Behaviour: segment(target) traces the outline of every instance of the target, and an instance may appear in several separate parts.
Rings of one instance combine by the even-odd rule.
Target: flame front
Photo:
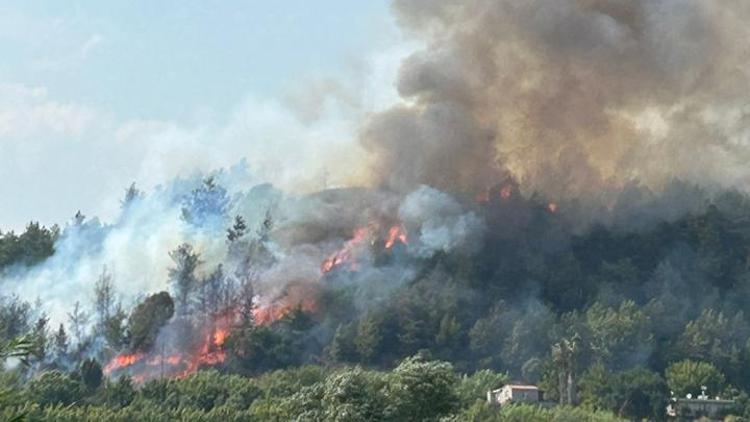
[[[125,354],[121,354],[112,359],[103,369],[104,373],[108,375],[113,371],[131,366],[135,364],[143,359],[144,355],[140,353],[134,353],[130,354],[126,353]]]
[[[219,365],[226,360],[227,354],[224,347],[234,325],[237,321],[237,314],[234,309],[230,309],[208,321],[196,336],[200,340],[182,350],[169,350],[168,354],[163,350],[159,353],[158,347],[150,353],[123,353],[114,357],[104,368],[104,373],[108,376],[119,371],[127,371],[138,384],[159,376],[178,378],[185,377],[202,367]],[[393,249],[397,244],[408,245],[408,233],[402,224],[393,224],[385,233],[377,223],[371,223],[366,226],[357,228],[353,231],[352,238],[344,242],[341,249],[331,254],[321,265],[321,272],[325,274],[342,265],[346,265],[353,270],[357,270],[357,255],[362,252],[361,246],[368,241],[373,245],[380,244],[386,250]],[[314,290],[310,290],[309,284],[303,284],[289,287],[281,295],[265,303],[258,304],[253,310],[254,322],[259,325],[266,325],[282,319],[298,308],[307,313],[315,313],[317,306]]]
[[[408,236],[406,231],[403,226],[399,225],[393,225],[389,230],[387,238],[385,244],[385,249],[390,249],[398,242],[404,245],[408,245]]]
[[[322,263],[321,268],[322,273],[327,273],[331,271],[335,268],[344,264],[344,263],[348,263],[356,268],[356,262],[354,259],[354,251],[358,245],[359,245],[370,236],[371,229],[368,227],[361,227],[354,230],[353,237],[345,243],[342,249],[332,254]]]

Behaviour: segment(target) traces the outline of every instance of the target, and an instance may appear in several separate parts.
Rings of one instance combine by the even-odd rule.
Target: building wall
[[[537,389],[519,388],[514,388],[507,386],[500,391],[498,401],[501,405],[511,401],[518,402],[539,402],[539,392]]]

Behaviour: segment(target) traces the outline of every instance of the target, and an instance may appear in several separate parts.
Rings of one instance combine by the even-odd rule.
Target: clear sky
[[[391,101],[396,95],[389,89],[399,61],[408,50],[390,17],[388,0],[181,1],[55,1],[19,0],[0,3],[0,174],[0,228],[18,228],[30,219],[62,224],[79,208],[89,215],[112,215],[124,188],[133,180],[147,189],[178,175],[228,165],[247,155],[253,168],[280,183],[292,176],[282,169],[287,149],[314,156],[321,147],[336,148],[351,139],[360,116]]]

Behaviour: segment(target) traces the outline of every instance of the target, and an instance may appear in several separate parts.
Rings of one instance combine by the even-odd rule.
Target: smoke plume
[[[409,191],[421,183],[444,189],[481,191],[508,171],[527,190],[539,190],[558,197],[594,193],[605,187],[620,187],[635,179],[655,189],[672,179],[740,185],[750,176],[743,164],[748,158],[748,103],[750,44],[738,41],[749,38],[750,5],[741,1],[709,2],[697,0],[550,0],[512,1],[470,0],[464,1],[396,0],[392,7],[402,28],[427,45],[402,63],[397,86],[404,104],[371,117],[361,132],[361,143],[371,156],[371,171],[376,184],[400,191]]]

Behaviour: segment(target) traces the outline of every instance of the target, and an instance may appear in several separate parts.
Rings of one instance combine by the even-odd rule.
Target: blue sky
[[[79,208],[89,215],[112,216],[123,188],[134,180],[146,189],[187,172],[229,165],[245,155],[261,175],[282,185],[298,175],[284,168],[287,151],[314,158],[308,167],[300,166],[309,174],[326,165],[316,157],[322,148],[337,150],[355,137],[357,123],[368,112],[381,108],[396,98],[391,84],[400,60],[411,48],[393,24],[387,0],[185,1],[24,1],[3,2],[0,6],[0,178],[0,195],[7,203],[0,208],[0,228],[18,228],[31,218],[46,223],[63,222]]]
[[[123,117],[152,118],[182,118],[202,108],[218,111],[225,110],[240,100],[244,93],[252,92],[260,96],[275,96],[292,81],[309,74],[334,72],[361,53],[381,48],[390,41],[388,6],[385,0],[353,1],[348,0],[224,1],[113,1],[45,1],[5,2],[1,9],[0,49],[4,57],[0,67],[0,77],[5,80],[45,86],[51,95],[62,100],[74,100],[109,108]]]

